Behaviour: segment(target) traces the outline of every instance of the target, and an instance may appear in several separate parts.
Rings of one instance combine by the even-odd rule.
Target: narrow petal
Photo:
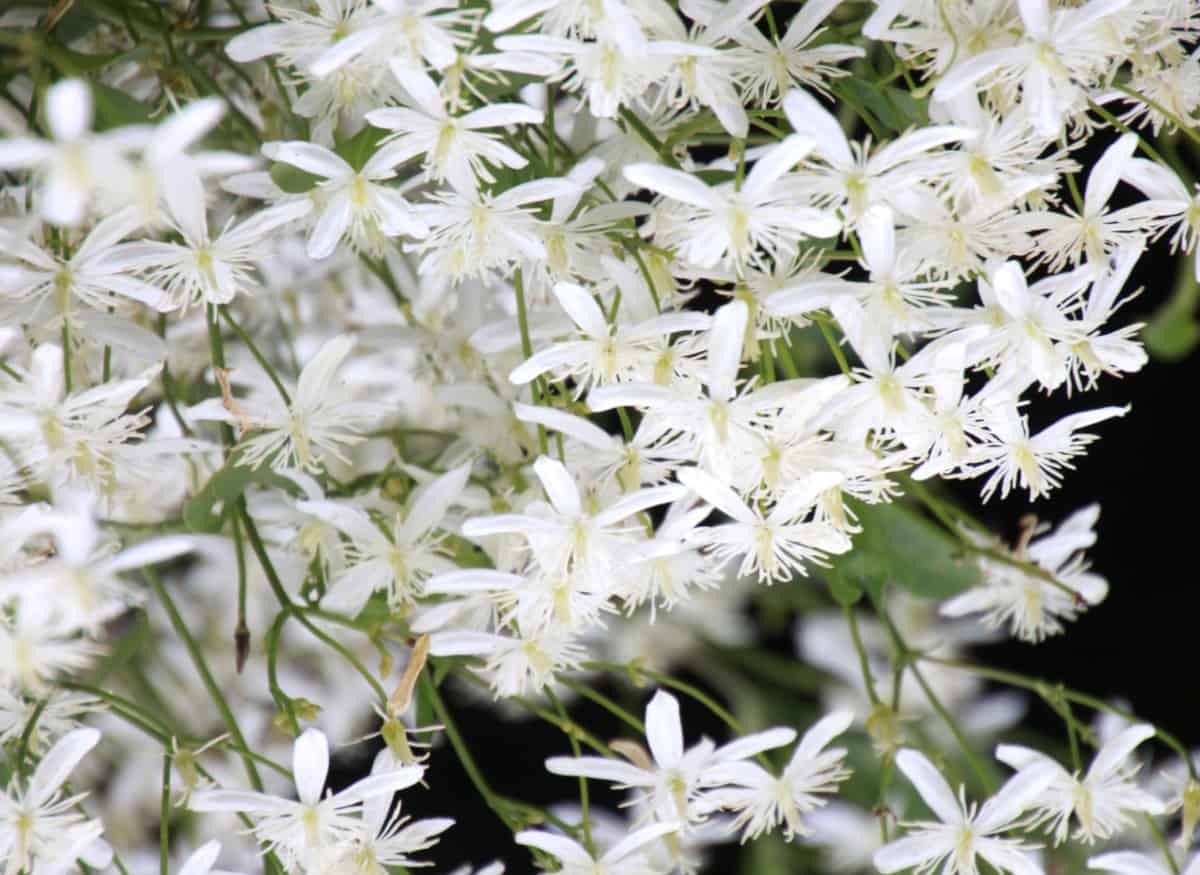
[[[306,730],[294,741],[292,762],[294,779],[301,802],[310,805],[316,804],[320,799],[327,775],[329,764],[329,755],[328,742],[324,733],[317,729],[311,728]]]
[[[897,754],[896,764],[911,782],[925,802],[940,820],[949,825],[963,822],[964,815],[959,803],[948,784],[933,764],[921,753],[912,749],[904,749]]]
[[[658,690],[647,706],[645,725],[647,741],[656,763],[665,768],[674,767],[683,757],[683,737],[679,705],[675,697],[663,690]]]
[[[582,507],[580,495],[573,477],[561,462],[546,456],[541,456],[534,462],[534,469],[550,502],[558,513],[570,518],[579,518],[582,514]]]

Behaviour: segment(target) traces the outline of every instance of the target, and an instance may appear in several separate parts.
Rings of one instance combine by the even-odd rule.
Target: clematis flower
[[[1020,826],[1027,810],[1055,779],[1055,769],[1041,763],[1021,770],[980,807],[968,804],[961,790],[957,798],[934,765],[920,752],[904,748],[896,754],[896,765],[912,783],[926,804],[939,820],[901,822],[907,834],[876,851],[873,860],[875,867],[885,875],[911,868],[924,872],[940,867],[944,875],[979,875],[981,860],[999,871],[1022,875],[1040,875],[1042,869],[1028,857],[1037,847],[1017,839],[1005,837],[1004,833]]]
[[[1020,745],[999,745],[996,750],[996,758],[1018,771],[1034,765],[1048,764],[1055,769],[1055,779],[1032,806],[1040,819],[1044,819],[1052,832],[1056,844],[1062,844],[1067,838],[1073,814],[1078,823],[1072,839],[1090,844],[1098,841],[1106,841],[1131,825],[1133,812],[1159,816],[1166,811],[1166,804],[1136,784],[1135,779],[1140,763],[1130,760],[1137,746],[1155,735],[1154,726],[1139,724],[1123,730],[1100,747],[1085,774],[1071,773],[1045,754]]]
[[[293,742],[292,767],[298,801],[258,792],[221,789],[199,791],[192,794],[189,807],[196,812],[240,812],[248,814],[254,821],[253,834],[268,848],[278,853],[287,867],[298,866],[306,870],[334,848],[351,843],[358,830],[358,819],[353,816],[367,801],[382,797],[390,800],[393,794],[420,781],[425,771],[423,766],[409,765],[365,777],[335,794],[322,795],[329,768],[328,740],[320,730],[309,728]]]

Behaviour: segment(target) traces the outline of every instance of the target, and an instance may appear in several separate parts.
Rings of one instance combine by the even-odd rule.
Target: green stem
[[[919,654],[909,647],[885,610],[877,606],[878,613],[889,633],[897,650],[897,663],[906,666],[913,674],[930,704],[951,732],[971,768],[975,773],[989,796],[995,792],[993,776],[981,763],[958,722],[950,713],[928,683],[917,664]]]
[[[1069,701],[1097,711],[1107,712],[1131,722],[1148,722],[1131,711],[1111,704],[1099,698],[1077,690],[1030,676],[953,659],[932,656],[925,654],[913,654],[918,659],[969,672],[992,681],[1036,693],[1040,698],[1049,701],[1056,693]],[[1190,778],[1197,781],[1197,773],[1188,749],[1177,737],[1162,728],[1155,726],[1156,735],[1168,746],[1181,756],[1186,765]]]
[[[629,107],[621,107],[619,114],[621,121],[630,128],[650,146],[657,154],[664,164],[675,169],[680,169],[680,165],[668,147],[662,143],[637,115]]]
[[[569,689],[581,696],[588,699],[615,716],[638,733],[644,735],[645,731],[644,723],[614,701],[586,685],[564,676],[557,676],[557,680]]]
[[[180,614],[176,605],[156,572],[150,568],[144,568],[143,572],[149,580],[167,614],[172,626],[183,642],[198,673],[231,736],[240,749],[249,749],[236,717],[225,698],[208,665],[203,652]],[[253,759],[243,754],[242,759],[249,780],[255,790],[262,791],[263,785]]]
[[[161,799],[159,833],[160,875],[169,875],[170,864],[169,857],[169,835],[171,780],[172,776],[172,759],[169,751],[164,751],[163,758]]]
[[[248,349],[256,361],[264,370],[284,402],[289,408],[292,403],[291,398],[276,371],[269,363],[245,331],[229,312],[228,306],[218,306],[217,310],[238,336],[241,341]]]
[[[873,707],[878,707],[881,703],[876,690],[873,677],[870,669],[868,656],[862,640],[855,611],[850,605],[844,605],[843,610],[851,635],[852,640],[859,659],[860,667],[868,697]]]
[[[588,788],[586,776],[580,775],[578,779],[581,814],[581,827],[583,832],[584,844],[589,853],[594,857],[596,853],[591,833]],[[573,753],[576,758],[581,757],[582,753],[579,741],[572,728],[574,724],[570,720],[568,713],[560,700],[548,684],[545,688],[547,696],[563,722],[563,730],[567,737]]]
[[[427,671],[421,674],[419,681],[422,694],[427,697],[438,719],[445,729],[447,737],[467,775],[488,806],[509,830],[513,828],[510,812],[502,799],[493,791],[476,764],[456,725],[448,708],[440,696]]]

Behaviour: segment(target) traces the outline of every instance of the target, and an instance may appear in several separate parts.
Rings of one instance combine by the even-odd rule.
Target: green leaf
[[[337,144],[334,151],[351,165],[356,171],[361,170],[367,161],[375,154],[382,139],[390,134],[390,131],[367,125],[353,137]]]
[[[208,481],[202,490],[185,504],[183,516],[188,528],[195,532],[215,533],[221,530],[235,503],[251,485],[255,484],[279,488],[298,495],[301,489],[294,482],[278,474],[265,464],[254,468],[237,464],[238,456],[236,450],[221,468]]]
[[[98,82],[91,82],[91,86],[95,108],[97,130],[106,130],[127,125],[151,123],[151,108],[116,89]]]
[[[282,190],[291,194],[300,194],[308,192],[318,184],[321,178],[288,164],[273,161],[269,171],[272,181]]]
[[[1196,318],[1197,305],[1200,301],[1200,285],[1196,282],[1191,263],[1186,261],[1180,263],[1178,276],[1170,298],[1159,309],[1142,330],[1142,337],[1150,354],[1165,361],[1177,361],[1187,357],[1200,341],[1200,325]]]
[[[1171,319],[1156,319],[1143,329],[1142,336],[1149,352],[1156,358],[1167,361],[1178,361],[1190,354],[1200,340],[1200,326],[1194,318],[1187,314],[1180,314]]]
[[[836,81],[834,92],[857,109],[864,108],[888,131],[899,133],[911,127],[927,124],[928,120],[925,100],[917,100],[909,92],[890,86],[880,87],[854,77],[848,77]]]
[[[833,578],[840,576],[849,585],[871,594],[873,599],[880,599],[884,585],[891,584],[923,597],[939,600],[948,598],[978,583],[979,571],[964,553],[958,541],[935,524],[905,505],[898,503],[870,505],[851,500],[848,504],[857,516],[863,531],[854,537],[853,550],[834,560],[830,586],[835,599],[850,597],[850,589],[834,590]]]
[[[861,600],[863,593],[863,589],[850,579],[838,568],[833,568],[826,576],[826,581],[835,602],[841,607],[851,607]]]

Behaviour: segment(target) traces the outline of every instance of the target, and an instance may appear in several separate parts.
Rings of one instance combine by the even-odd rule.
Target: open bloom
[[[219,789],[198,791],[191,796],[190,808],[199,812],[245,812],[254,820],[253,832],[266,847],[278,853],[287,867],[298,865],[305,870],[336,846],[352,841],[358,830],[357,818],[352,816],[366,800],[392,795],[418,782],[424,774],[424,767],[413,765],[371,775],[334,794],[322,795],[329,768],[328,740],[320,730],[309,728],[294,742],[292,766],[298,801],[258,792]]]
[[[710,549],[720,561],[741,558],[739,575],[756,574],[760,582],[772,583],[791,578],[795,573],[806,574],[803,563],[848,551],[851,545],[848,538],[827,523],[812,519],[822,493],[836,488],[843,478],[839,472],[817,472],[792,485],[767,513],[747,505],[732,489],[699,469],[687,468],[679,471],[679,479],[706,501],[730,517],[732,521],[720,525],[694,529],[690,539]]]
[[[266,143],[262,153],[273,160],[291,165],[324,179],[313,191],[319,213],[308,239],[307,250],[310,257],[320,259],[330,256],[343,238],[348,239],[353,246],[377,255],[382,253],[384,238],[402,235],[419,238],[428,231],[413,208],[395,188],[381,184],[396,175],[396,165],[404,159],[386,146],[378,150],[357,170],[337,154],[316,144],[300,141]]]
[[[739,189],[730,182],[711,187],[687,172],[652,164],[635,164],[624,169],[628,181],[667,197],[672,203],[668,227],[655,236],[678,250],[683,261],[703,269],[720,265],[739,270],[747,261],[761,256],[760,249],[772,254],[791,248],[801,237],[834,237],[841,229],[841,223],[830,214],[803,205],[781,195],[779,179],[815,148],[813,139],[796,134],[775,145],[755,163]]]
[[[1055,778],[1055,768],[1044,764],[1034,765],[1020,771],[980,808],[968,804],[961,789],[957,798],[934,765],[920,752],[905,748],[896,755],[896,765],[908,778],[939,821],[903,822],[908,834],[882,847],[874,856],[875,867],[885,875],[911,868],[924,873],[940,868],[944,875],[980,875],[980,860],[1001,871],[1021,875],[1040,875],[1041,869],[1028,856],[1036,847],[1002,834],[1021,825],[1024,814]]]
[[[482,133],[488,129],[523,124],[540,124],[544,115],[539,111],[520,103],[494,103],[459,116],[451,115],[437,87],[427,74],[394,62],[391,68],[409,96],[399,107],[387,107],[368,112],[365,117],[371,125],[397,132],[387,143],[389,155],[398,164],[418,156],[422,157],[427,177],[438,182],[449,180],[458,190],[468,190],[478,186],[477,177],[488,184],[496,181],[484,162],[516,169],[526,167],[527,159],[502,142],[497,134]]]
[[[744,736],[719,748],[706,738],[685,750],[678,701],[671,695],[660,689],[646,706],[645,728],[649,754],[638,750],[635,763],[595,757],[552,757],[545,762],[550,773],[567,776],[582,776],[613,782],[617,787],[637,789],[650,814],[661,823],[698,825],[719,806],[707,792],[713,785],[726,780],[721,765],[745,760],[763,751],[789,744],[795,737],[794,729],[776,728]]]
[[[564,875],[656,875],[663,870],[639,852],[649,844],[676,831],[679,827],[674,824],[652,824],[633,832],[597,857],[573,840],[560,835],[543,831],[527,830],[517,834],[514,839],[518,844],[539,849],[557,858],[562,865],[560,872]]]
[[[353,337],[343,335],[327,341],[302,370],[293,391],[284,399],[276,386],[265,390],[243,404],[232,397],[209,400],[191,408],[191,415],[196,419],[220,421],[235,425],[248,434],[240,445],[239,464],[255,468],[268,461],[275,470],[298,467],[310,471],[320,470],[329,456],[345,462],[344,449],[362,440],[360,431],[379,410],[376,404],[355,400],[344,383],[336,383],[336,374],[354,346]]]
[[[81,796],[64,794],[63,786],[76,766],[99,742],[101,735],[96,729],[84,728],[67,733],[44,755],[25,786],[18,785],[0,793],[0,859],[5,861],[4,875],[34,872],[59,875],[75,867],[77,857],[95,868],[105,868],[112,860],[112,850],[100,837],[104,827],[99,819],[88,819],[77,807]]]
[[[39,180],[37,204],[40,214],[53,225],[77,226],[84,218],[96,194],[105,191],[122,192],[127,186],[132,171],[125,154],[143,145],[150,129],[139,126],[127,126],[102,134],[92,134],[91,129],[94,112],[94,103],[90,87],[81,79],[65,79],[50,87],[45,94],[46,123],[52,140],[43,140],[31,137],[14,137],[0,140],[0,170],[33,169]]]
[[[1072,838],[1091,844],[1098,840],[1105,841],[1133,823],[1131,813],[1158,815],[1165,812],[1166,805],[1134,782],[1141,763],[1131,759],[1135,748],[1155,734],[1154,726],[1140,723],[1122,731],[1101,746],[1085,774],[1070,773],[1051,758],[1037,751],[1018,745],[1000,745],[996,751],[996,758],[1017,770],[1037,764],[1047,764],[1055,769],[1055,779],[1032,806],[1047,821],[1053,832],[1055,843],[1060,844],[1066,840],[1073,814],[1079,823]]]
[[[820,720],[805,733],[782,774],[777,776],[758,765],[745,760],[715,767],[709,778],[732,785],[713,791],[713,798],[725,809],[736,813],[734,826],[743,828],[742,842],[753,839],[783,824],[785,839],[789,841],[796,835],[807,835],[810,831],[803,819],[804,815],[827,804],[820,794],[834,793],[839,783],[849,777],[850,771],[842,764],[847,751],[840,748],[825,750],[830,741],[848,729],[854,718],[853,711],[834,712]]]

